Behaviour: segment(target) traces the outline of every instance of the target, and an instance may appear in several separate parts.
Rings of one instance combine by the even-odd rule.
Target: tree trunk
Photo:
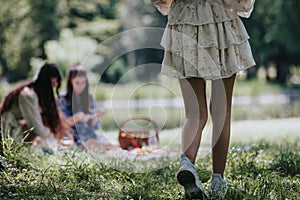
[[[288,66],[282,63],[278,63],[280,64],[277,64],[277,73],[276,82],[280,84],[286,84],[288,76],[289,76],[289,67],[286,67]]]

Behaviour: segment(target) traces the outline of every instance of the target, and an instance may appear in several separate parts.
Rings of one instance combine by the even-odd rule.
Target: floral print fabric
[[[200,77],[213,80],[228,77],[238,72],[246,69],[255,65],[250,46],[248,41],[249,37],[245,28],[239,17],[239,12],[247,13],[252,12],[254,0],[239,0],[234,1],[237,5],[232,4],[233,0],[175,0],[172,4],[168,17],[168,23],[161,43],[165,50],[162,73],[169,76],[179,78],[196,77]],[[253,4],[247,4],[251,1]]]

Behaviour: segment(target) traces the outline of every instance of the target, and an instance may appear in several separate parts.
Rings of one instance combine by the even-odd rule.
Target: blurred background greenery
[[[21,0],[0,0],[0,99],[16,83],[32,77],[43,61],[48,60],[55,62],[61,68],[64,75],[69,67],[85,59],[88,54],[90,59],[86,66],[91,73],[91,82],[96,88],[91,88],[99,102],[107,99],[118,98],[127,98],[128,88],[136,86],[128,80],[121,82],[125,86],[118,88],[113,97],[111,92],[122,76],[131,69],[146,63],[161,63],[163,56],[163,51],[158,49],[143,49],[132,51],[118,57],[106,68],[105,64],[113,53],[109,45],[102,47],[100,51],[96,51],[89,55],[98,45],[107,39],[121,32],[135,28],[150,27],[165,27],[168,18],[161,15],[152,4],[150,0]],[[257,66],[250,69],[239,79],[239,83],[235,90],[235,96],[254,96],[247,105],[236,104],[238,108],[233,114],[233,120],[240,120],[256,118],[261,119],[291,117],[300,117],[299,99],[300,73],[300,42],[299,38],[300,28],[298,23],[300,16],[300,2],[296,0],[256,0],[255,8],[251,18],[243,20],[250,36],[250,41]],[[275,99],[284,94],[288,99],[286,103],[256,106],[255,96],[263,94],[273,94]],[[145,90],[134,94],[133,99],[165,97],[172,98],[172,94],[162,92],[155,88]],[[180,116],[172,113],[179,111],[169,109],[167,113],[171,121],[164,125],[169,128],[178,126]],[[108,112],[103,118],[103,127],[108,129],[116,126],[112,113]],[[176,95],[180,95],[179,87],[169,79],[164,80]],[[145,71],[138,75],[153,80],[161,81],[160,76],[154,77],[149,77],[149,71]],[[120,40],[120,48],[127,48],[128,41],[135,42],[132,38],[126,41]],[[136,114],[142,113],[143,108],[132,111]],[[101,73],[101,79],[94,78]]]
[[[14,82],[28,78],[43,60],[47,59],[55,62],[61,67],[63,72],[71,65],[81,61],[98,44],[117,33],[134,28],[149,27],[164,27],[167,19],[156,10],[149,0],[69,0],[12,0],[8,1],[0,0],[0,73],[2,81]],[[253,14],[250,19],[243,19],[251,38],[250,40],[257,63],[257,67],[248,71],[246,78],[251,79],[257,77],[257,71],[261,72],[259,78],[282,84],[300,84],[300,70],[299,66],[300,60],[300,42],[299,37],[300,29],[298,25],[300,2],[296,0],[257,0]],[[162,51],[158,50],[144,49],[121,56],[105,71],[101,78],[102,82],[116,83],[122,74],[129,68],[145,63],[153,62],[160,63],[162,58]],[[94,61],[88,67],[97,71],[110,53],[107,46],[107,52],[97,52],[94,57]],[[120,42],[120,47],[125,45]]]

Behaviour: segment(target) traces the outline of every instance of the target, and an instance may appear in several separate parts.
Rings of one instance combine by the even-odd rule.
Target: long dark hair
[[[87,74],[82,65],[78,64],[69,69],[67,77],[67,89],[66,93],[65,98],[71,102],[70,105],[70,107],[68,108],[72,113],[73,114],[79,111],[81,111],[85,113],[90,113],[89,107],[90,109],[89,88],[89,83],[87,78]],[[86,86],[82,93],[80,93],[75,99],[75,94],[73,93],[73,89],[72,80],[77,77],[86,77]]]
[[[44,125],[50,128],[51,132],[55,134],[60,132],[62,128],[61,121],[56,104],[53,90],[51,80],[53,78],[57,78],[57,85],[55,89],[56,94],[59,95],[59,89],[61,85],[61,78],[62,80],[61,74],[58,68],[54,63],[46,62],[40,70],[36,79],[25,83],[20,85],[14,89],[4,97],[0,107],[0,111],[1,115],[10,110],[14,104],[18,101],[18,98],[22,90],[26,87],[33,88],[38,97],[39,101],[39,105],[41,110],[41,114]]]

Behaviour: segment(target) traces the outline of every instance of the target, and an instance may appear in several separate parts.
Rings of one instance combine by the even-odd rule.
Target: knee
[[[199,121],[199,126],[203,128],[207,122],[208,120],[208,113],[206,109],[205,111],[204,111],[197,113],[192,113],[186,114],[186,119],[194,120]]]

